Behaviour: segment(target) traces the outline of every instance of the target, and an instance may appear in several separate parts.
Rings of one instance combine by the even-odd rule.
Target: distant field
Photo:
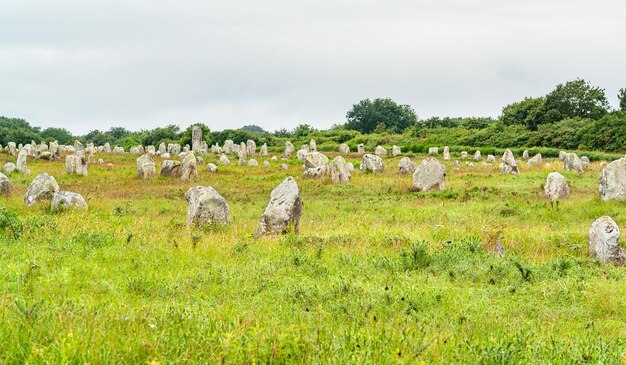
[[[172,179],[137,180],[134,155],[97,155],[115,166],[90,164],[88,177],[66,175],[64,163],[28,160],[31,176],[12,174],[13,196],[1,199],[0,246],[0,363],[319,363],[432,363],[535,364],[626,363],[626,269],[601,264],[588,258],[588,230],[594,219],[608,214],[623,228],[626,221],[626,204],[599,201],[598,192],[599,162],[593,162],[583,175],[563,171],[562,162],[551,160],[552,166],[528,169],[523,162],[519,176],[501,176],[494,167],[480,164],[455,170],[447,163],[447,190],[441,192],[411,193],[412,176],[396,174],[399,158],[384,158],[388,166],[383,175],[354,172],[350,184],[335,187],[329,179],[303,180],[301,162],[293,158],[288,171],[279,171],[280,160],[269,167],[219,166],[216,175],[199,166],[199,176],[193,183]],[[299,234],[255,240],[253,236],[272,189],[288,176],[295,176],[304,204]],[[186,190],[196,185],[211,186],[229,201],[232,224],[216,230],[186,228]],[[82,193],[90,207],[87,212],[50,213],[46,203],[26,209],[23,200],[28,183],[41,171],[54,175],[62,189]],[[543,199],[543,184],[549,171],[560,171],[568,180],[573,196],[555,206]],[[504,259],[489,252],[498,237],[507,250]],[[20,232],[2,228],[7,222],[24,228]],[[16,158],[0,153],[0,166]],[[346,159],[358,166],[361,157],[354,153]],[[206,155],[204,161],[217,163],[216,156]],[[424,156],[408,155],[419,164]]]

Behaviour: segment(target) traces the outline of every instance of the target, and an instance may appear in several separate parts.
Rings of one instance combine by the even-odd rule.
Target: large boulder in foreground
[[[265,209],[260,222],[256,235],[257,238],[264,235],[279,234],[284,234],[292,231],[297,233],[299,230],[299,223],[302,212],[302,204],[298,187],[292,176],[287,178],[272,191],[269,203]]]
[[[0,173],[0,195],[7,197],[10,195],[11,191],[11,185],[9,180],[7,176],[2,173]]]
[[[304,165],[306,169],[314,168],[318,168],[323,166],[328,165],[328,157],[321,153],[316,151],[312,152],[309,152],[304,155]]]
[[[624,264],[626,260],[626,253],[623,248],[620,247],[620,231],[618,225],[608,216],[604,216],[597,219],[592,225],[589,231],[589,251],[591,257],[596,258],[605,263],[611,263],[620,266]]]
[[[48,200],[52,200],[55,193],[59,191],[59,186],[55,178],[51,176],[46,173],[41,173],[35,177],[29,186],[24,200],[26,206],[30,206],[40,201]]]
[[[360,171],[366,171],[380,173],[384,172],[384,164],[382,159],[378,156],[370,154],[364,154],[360,166]]]
[[[59,191],[54,194],[51,205],[51,210],[54,212],[75,209],[89,209],[85,200],[80,194],[72,192],[64,191]]]
[[[569,198],[570,190],[567,182],[564,176],[557,172],[553,172],[548,175],[544,188],[544,192],[546,199],[553,201],[562,200]]]
[[[428,156],[423,161],[417,168],[413,176],[413,190],[418,191],[441,190],[445,190],[445,182],[446,170],[445,166],[434,157]]]
[[[185,198],[189,204],[187,214],[187,226],[193,226],[218,225],[225,225],[229,224],[229,207],[227,201],[211,187],[196,186],[188,190],[185,194]]]
[[[601,199],[606,201],[609,200],[626,201],[626,158],[622,158],[607,164],[600,173],[599,184],[599,191]]]
[[[336,156],[333,160],[330,165],[331,179],[334,184],[342,184],[350,182],[350,172],[347,164],[344,158],[340,156]]]

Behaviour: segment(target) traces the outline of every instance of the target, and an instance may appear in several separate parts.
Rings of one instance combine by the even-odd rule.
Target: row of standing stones
[[[208,152],[208,146],[201,139],[201,131],[194,127],[192,134],[192,147],[186,146],[182,148],[177,144],[160,144],[158,150],[151,145],[145,149],[141,146],[130,148],[132,154],[144,154],[137,159],[138,177],[143,178],[156,178],[156,165],[153,156],[162,156],[161,176],[193,180],[198,174],[197,162],[204,163],[201,156],[196,157],[194,152],[203,153]],[[109,153],[125,153],[120,147],[111,148],[108,144],[96,147],[89,143],[85,149],[78,140],[73,146],[61,146],[56,142],[19,146],[9,143],[5,150],[9,153],[18,155],[17,164],[8,164],[3,167],[5,172],[31,173],[26,166],[27,156],[45,159],[59,159],[61,152],[73,153],[66,156],[66,170],[68,174],[87,175],[87,164],[95,162],[94,154],[98,152]],[[302,209],[298,190],[294,179],[290,177],[272,192],[272,197],[263,217],[257,236],[268,233],[285,233],[292,227],[296,232]],[[184,195],[189,203],[188,225],[228,224],[228,207],[225,199],[210,187],[197,187],[190,190]],[[317,151],[316,141],[312,141],[297,151],[297,158],[304,161],[304,178],[317,178],[330,175],[333,183],[342,184],[350,181],[350,173],[354,171],[354,166],[339,155],[328,164],[328,157]],[[407,157],[401,159],[397,168],[400,174],[413,174],[413,191],[445,190],[446,167],[435,158],[439,152],[439,147],[431,147],[428,155],[419,166]],[[41,200],[51,200],[51,210],[56,211],[73,208],[87,209],[87,203],[78,193],[59,191],[55,178],[41,173],[33,181],[26,194],[25,203],[31,205]],[[624,264],[624,252],[619,245],[619,229],[610,217],[601,217],[593,224],[590,233],[590,254],[604,261],[619,264]],[[600,176],[599,191],[602,199],[626,201],[626,159],[620,159],[605,165]],[[245,157],[256,155],[256,143],[251,140],[237,144],[227,139],[223,147],[212,145],[210,151],[220,155],[219,164],[230,165],[228,154],[238,154],[240,166],[258,166],[256,160],[245,161]],[[554,201],[568,199],[569,187],[564,176],[557,172],[548,174],[544,188],[546,198]],[[362,156],[360,170],[379,173],[384,171],[385,164],[381,157],[387,155],[387,150],[381,146],[377,146],[373,154],[366,154],[364,145],[358,145],[358,151]],[[564,162],[564,170],[582,173],[590,160],[585,157],[580,158],[574,153],[561,152],[558,158]],[[518,163],[508,148],[503,155],[499,169],[502,174],[519,174]],[[0,193],[6,196],[10,194],[11,186],[7,176],[0,172]],[[523,157],[529,167],[543,163],[542,155],[538,154],[531,158],[525,150]],[[295,151],[294,145],[287,141],[282,159],[290,157]],[[450,152],[447,146],[443,148],[443,160],[450,160]],[[340,144],[339,153],[350,153],[349,147],[345,144]],[[401,155],[399,146],[392,146],[392,156]],[[268,156],[267,145],[260,148],[260,156]],[[495,155],[488,155],[486,165],[496,162]],[[209,163],[206,168],[212,172],[217,172],[217,166]],[[277,206],[294,208],[288,213],[278,210]],[[472,159],[480,162],[482,155],[477,150]],[[298,199],[291,199],[287,193],[294,190],[293,185]],[[460,159],[468,159],[468,152],[462,151]],[[172,154],[177,155],[182,161],[169,160]],[[457,159],[451,166],[458,169],[460,165]],[[282,164],[281,169],[286,170],[288,165]],[[287,219],[275,219],[276,215]],[[269,162],[265,160],[264,165],[269,167]],[[277,205],[271,201],[283,202]]]

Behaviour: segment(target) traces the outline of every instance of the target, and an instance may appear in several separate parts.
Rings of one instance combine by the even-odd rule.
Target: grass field
[[[411,193],[412,176],[396,174],[399,158],[386,158],[388,167],[384,174],[353,173],[351,184],[336,187],[327,180],[303,180],[301,163],[293,158],[288,171],[278,171],[281,161],[273,162],[271,168],[223,166],[213,175],[201,165],[199,177],[191,183],[172,179],[137,180],[134,155],[99,155],[115,167],[90,165],[88,177],[65,175],[64,162],[28,161],[32,176],[10,175],[14,194],[8,199],[1,198],[0,233],[0,363],[230,363],[359,363],[579,364],[584,363],[626,364],[626,269],[601,264],[588,258],[588,228],[596,218],[609,214],[622,228],[626,218],[624,204],[600,201],[598,194],[599,163],[594,162],[584,175],[562,172],[562,163],[553,161],[552,167],[523,168],[520,176],[501,176],[495,166],[477,165],[455,170],[448,165],[447,190],[441,192]],[[255,240],[253,236],[272,189],[290,174],[297,179],[304,206],[299,234]],[[232,225],[214,230],[186,228],[186,190],[195,185],[212,186],[229,201]],[[86,198],[90,210],[54,214],[46,203],[26,209],[23,200],[28,183],[41,171],[55,176],[62,190],[76,191]],[[564,173],[572,191],[571,199],[554,206],[543,199],[543,184],[548,173],[554,170]],[[498,237],[507,249],[504,259],[489,252]],[[0,165],[15,158],[0,153]],[[346,159],[358,165],[359,157],[355,154]],[[216,162],[215,156],[205,156],[205,162]],[[411,156],[418,164],[425,156]]]

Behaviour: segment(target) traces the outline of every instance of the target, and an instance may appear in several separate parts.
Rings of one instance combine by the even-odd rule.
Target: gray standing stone
[[[522,155],[522,159],[524,160],[528,160],[529,158],[529,152],[528,150],[524,150]]]
[[[87,176],[88,174],[88,166],[84,157],[83,153],[80,151],[72,155],[67,155],[65,163],[66,167],[66,173],[71,174]]]
[[[462,151],[461,154],[461,159],[466,159],[468,157],[468,153],[466,151]]]
[[[305,155],[304,158],[304,165],[306,169],[321,167],[327,165],[329,160],[328,157],[323,154],[319,152],[313,151],[315,152],[310,152]]]
[[[84,150],[84,146],[83,145],[80,141],[76,140],[75,139],[74,145],[74,149],[77,151],[82,151]]]
[[[443,153],[443,159],[446,160],[450,160],[450,153],[449,148],[448,146],[444,146]]]
[[[567,156],[567,152],[565,151],[560,151],[559,154],[559,160],[563,161],[565,160]]]
[[[286,164],[281,164],[280,170],[281,169],[283,171],[289,170],[288,169],[288,165]]]
[[[392,156],[397,156],[401,154],[401,150],[399,146],[395,145],[393,145],[392,148]]]
[[[199,125],[194,125],[192,128],[192,149],[194,153],[200,153],[201,148],[202,136],[202,130]]]
[[[480,150],[476,150],[478,151],[475,151],[474,158],[475,161],[480,161],[481,159],[481,154]]]
[[[626,158],[622,158],[614,161],[606,165],[601,171],[599,181],[599,191],[601,199],[607,201],[607,200],[626,201]]]
[[[285,150],[283,156],[286,157],[290,157],[292,153],[296,152],[295,151],[295,148],[293,144],[289,141],[288,140],[285,144]]]
[[[354,166],[352,162],[348,162],[347,165],[348,171],[352,173],[353,171],[354,173]]]
[[[430,147],[428,151],[428,155],[433,156],[439,155],[438,154],[438,149],[439,151],[438,147]]]
[[[89,208],[85,200],[80,194],[72,192],[64,191],[57,191],[53,196],[51,206],[51,210],[54,212],[69,210],[74,209],[81,209],[85,210]]]
[[[248,156],[255,156],[256,152],[256,144],[254,140],[252,140],[248,139],[246,145],[246,151]]]
[[[284,234],[292,231],[296,233],[299,231],[299,223],[302,213],[302,204],[298,187],[293,177],[288,177],[272,191],[269,203],[265,209],[260,222],[256,235],[258,237],[265,235],[276,234]]]
[[[17,153],[17,147],[15,142],[8,142],[8,146],[7,144],[9,154],[14,155],[18,154]]]
[[[494,155],[488,154],[487,158],[487,162],[490,163],[495,163],[496,161],[496,157]]]
[[[510,149],[506,149],[503,155],[502,159],[502,163],[501,163],[499,168],[501,173],[504,174],[519,174],[518,166],[513,154]]]
[[[553,172],[548,175],[546,182],[544,186],[544,192],[546,199],[553,201],[562,200],[569,198],[570,190],[567,182],[564,176],[557,172]]]
[[[335,184],[342,184],[350,182],[350,172],[348,168],[347,164],[344,158],[340,156],[336,156],[333,160],[330,165],[331,181]]]
[[[40,201],[47,200],[52,200],[55,193],[59,191],[59,187],[54,177],[49,175],[46,173],[41,173],[32,181],[27,190],[24,201],[26,206],[30,206]]]
[[[364,144],[358,144],[357,146],[357,150],[358,154],[361,154],[362,155],[366,153]]]
[[[350,153],[350,149],[348,145],[344,143],[341,143],[339,147],[339,152],[342,154],[348,154]]]
[[[153,158],[150,154],[144,154],[136,159],[137,169],[138,173],[138,177],[142,179],[148,179],[156,177],[156,167],[155,162]]]
[[[527,166],[530,167],[535,166],[533,165],[538,165],[542,164],[543,160],[542,159],[542,155],[540,154],[536,154],[534,157],[530,158],[527,162]]]
[[[160,176],[165,177],[171,177],[180,178],[182,174],[182,166],[180,162],[172,160],[163,160],[162,163],[161,167]]]
[[[206,166],[208,171],[213,173],[217,172],[218,169],[216,165],[212,163],[208,163]]]
[[[30,171],[27,166],[27,163],[28,153],[27,149],[22,149],[18,154],[18,156],[16,166],[16,170],[20,173],[26,175],[30,175]]]
[[[626,253],[620,245],[620,231],[618,225],[608,216],[604,216],[597,219],[590,228],[589,235],[589,253],[592,258],[596,258],[605,263],[611,263],[615,265],[620,266],[624,264],[626,260]]]
[[[11,185],[9,180],[7,176],[2,173],[0,173],[0,195],[7,197],[10,195],[11,191]]]
[[[198,174],[197,164],[197,160],[195,155],[193,151],[187,153],[182,162],[181,175],[181,180],[192,180],[196,178]]]
[[[268,148],[267,143],[265,143],[261,146],[260,151],[260,156],[262,156],[263,157],[268,155]]]
[[[378,156],[370,154],[365,154],[362,158],[360,169],[362,171],[367,171],[371,172],[380,173],[384,172],[384,163],[382,159]]]
[[[222,154],[219,158],[218,163],[222,165],[229,165],[231,164],[230,161],[226,155]]]
[[[445,182],[446,170],[445,166],[434,157],[428,156],[416,169],[413,176],[413,189],[416,191],[445,190]]]
[[[375,155],[380,156],[386,156],[387,154],[387,150],[383,147],[379,145],[375,149]]]
[[[228,225],[230,220],[229,213],[229,207],[227,201],[211,187],[206,187],[199,186],[189,189],[185,194],[185,198],[189,204],[187,214],[187,226],[224,225]]]
[[[315,152],[313,151],[317,151],[317,147],[316,142],[314,139],[311,139],[309,144],[310,150],[310,151]]]
[[[413,174],[417,168],[417,164],[414,162],[408,157],[404,157],[399,161],[398,168],[398,172],[401,174]]]
[[[258,166],[258,163],[256,159],[249,159],[247,163],[247,166],[256,167]]]
[[[584,171],[583,163],[576,153],[568,153],[564,161],[564,169],[567,171],[573,171],[577,173],[583,173]]]
[[[305,178],[318,178],[328,176],[330,173],[330,169],[328,165],[322,165],[324,166],[310,168],[306,169],[302,176]]]
[[[266,160],[266,161],[263,162],[263,166],[266,167],[270,167],[270,162]]]
[[[16,166],[14,163],[10,162],[9,162],[4,165],[3,170],[5,173],[9,173],[9,174],[14,172],[15,170],[16,172]]]
[[[232,154],[236,152],[235,148],[234,147],[234,142],[231,140],[225,140],[224,143],[223,148],[223,152],[226,154]]]

